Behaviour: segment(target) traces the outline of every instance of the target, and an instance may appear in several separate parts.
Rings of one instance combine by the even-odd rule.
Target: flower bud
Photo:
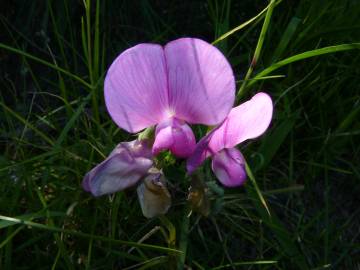
[[[225,186],[230,187],[240,186],[244,183],[246,179],[245,162],[244,158],[240,151],[235,148],[225,148],[214,155],[212,161],[212,169],[215,174],[220,182]]]

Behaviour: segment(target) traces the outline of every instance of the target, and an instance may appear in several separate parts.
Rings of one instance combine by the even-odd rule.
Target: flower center
[[[171,118],[175,116],[175,110],[173,108],[169,108],[167,110],[166,108],[165,114],[169,117],[167,118]]]

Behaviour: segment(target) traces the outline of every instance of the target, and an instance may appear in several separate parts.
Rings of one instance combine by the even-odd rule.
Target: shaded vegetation
[[[211,42],[261,12],[269,3],[265,1],[159,1],[84,1],[18,1],[5,1],[0,13],[0,178],[0,269],[137,269],[141,268],[168,269],[182,259],[191,269],[354,269],[360,266],[359,208],[360,202],[360,121],[360,53],[360,6],[357,0],[294,0],[272,1],[272,17],[266,11],[251,23],[216,43],[232,64],[240,88],[239,103],[258,91],[267,91],[275,102],[275,112],[270,131],[257,141],[244,143],[241,147],[256,181],[249,180],[245,186],[235,189],[221,189],[208,166],[204,166],[204,176],[212,191],[210,216],[206,218],[194,212],[189,219],[186,201],[188,184],[182,162],[167,157],[166,173],[175,202],[166,218],[148,220],[143,218],[134,189],[95,199],[81,189],[81,180],[86,172],[105,157],[119,141],[130,140],[132,136],[118,129],[107,114],[103,99],[102,84],[107,67],[122,50],[141,42],[165,43],[182,36],[198,37]],[[261,201],[262,195],[271,213],[271,217]],[[263,26],[267,13],[269,25]],[[197,136],[203,135],[203,130],[197,129]],[[265,35],[258,41],[262,28]]]

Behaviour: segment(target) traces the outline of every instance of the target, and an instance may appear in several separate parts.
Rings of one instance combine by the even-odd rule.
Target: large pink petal
[[[173,113],[177,118],[182,119],[189,123],[199,123],[209,125],[215,125],[224,120],[233,105],[235,92],[235,85],[234,76],[230,65],[222,53],[215,47],[202,40],[191,38],[183,38],[170,42],[165,47],[165,55],[167,67],[169,86],[169,99],[170,113]]]
[[[118,126],[130,132],[137,132],[149,126],[156,124],[166,117],[164,116],[168,111],[168,99],[166,65],[163,48],[159,45],[151,44],[140,44],[125,51],[119,55],[109,68],[105,80],[104,90],[106,106],[112,118]]]
[[[212,132],[208,146],[213,152],[217,152],[225,148],[231,148],[248,139],[256,138],[265,132],[271,122],[273,110],[273,104],[270,96],[261,92],[254,96],[248,101],[232,109],[223,123],[217,129]]]

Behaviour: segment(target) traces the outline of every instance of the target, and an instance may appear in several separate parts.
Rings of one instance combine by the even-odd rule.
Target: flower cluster
[[[106,160],[87,173],[83,181],[83,188],[96,196],[117,192],[134,185],[141,179],[152,179],[138,186],[139,198],[152,198],[156,192],[152,192],[151,186],[163,191],[168,195],[163,177],[161,170],[154,173],[154,159],[159,152],[168,150],[176,157],[186,159],[188,174],[193,173],[207,157],[212,157],[212,169],[218,179],[225,186],[232,187],[242,185],[246,178],[244,157],[236,147],[240,142],[260,136],[269,126],[272,116],[273,106],[271,98],[266,93],[258,93],[248,101],[232,109],[235,99],[235,81],[232,69],[225,57],[218,49],[204,41],[193,38],[181,38],[162,46],[155,44],[141,44],[126,50],[117,57],[108,70],[105,80],[104,90],[106,106],[111,117],[119,127],[131,133],[137,133],[144,129],[155,127],[154,139],[140,139],[130,142],[123,142],[118,145]],[[211,131],[197,143],[190,125],[200,124],[212,127]],[[165,203],[159,212],[166,212],[168,207]],[[151,210],[146,216],[151,217],[157,214]],[[147,206],[140,200],[143,211]],[[168,205],[171,199],[166,199]]]

